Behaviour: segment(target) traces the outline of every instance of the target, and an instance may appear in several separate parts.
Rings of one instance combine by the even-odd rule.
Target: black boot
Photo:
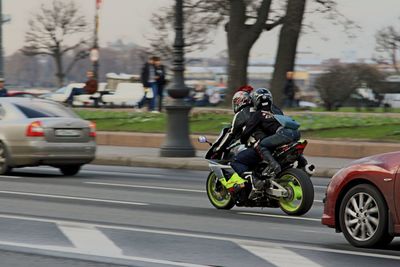
[[[275,160],[269,150],[264,148],[260,148],[260,150],[263,160],[268,163],[269,167],[270,173],[272,172],[276,174],[280,173],[281,171],[281,167],[279,163]]]

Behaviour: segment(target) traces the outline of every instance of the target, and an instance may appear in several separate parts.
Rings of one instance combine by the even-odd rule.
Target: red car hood
[[[400,164],[400,151],[397,152],[394,152],[376,155],[359,159],[354,161],[350,163],[344,168],[346,168],[357,165],[369,165],[369,166],[373,165],[389,171],[396,169],[395,172]]]

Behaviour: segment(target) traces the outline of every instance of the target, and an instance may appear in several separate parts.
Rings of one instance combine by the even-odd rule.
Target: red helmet
[[[251,86],[249,85],[245,85],[240,87],[239,88],[237,91],[237,92],[242,91],[249,93],[250,93],[255,89]]]
[[[241,109],[252,104],[250,94],[245,91],[238,91],[233,95],[232,102],[232,107],[235,113],[239,112]]]

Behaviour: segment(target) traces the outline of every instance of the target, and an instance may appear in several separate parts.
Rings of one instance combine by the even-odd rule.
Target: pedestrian
[[[156,57],[152,55],[144,65],[142,69],[141,76],[141,80],[144,88],[145,94],[141,101],[138,104],[139,108],[140,108],[144,105],[146,101],[149,102],[149,111],[154,112],[152,113],[157,113],[159,112],[155,110],[156,102],[156,98],[158,94],[158,90],[156,69],[154,63]]]
[[[7,97],[8,95],[8,90],[5,88],[4,83],[4,78],[0,78],[0,97]]]
[[[166,76],[165,69],[164,65],[162,65],[160,57],[155,57],[154,59],[154,63],[156,74],[156,78],[158,93],[158,100],[157,98],[158,106],[158,111],[161,112],[162,110],[162,106],[164,91],[164,87],[166,83]]]
[[[300,103],[302,95],[301,88],[299,87],[295,84],[294,87],[294,93],[295,91],[294,98],[294,107],[298,108],[299,106],[300,108]]]
[[[211,87],[207,89],[206,93],[208,96],[208,101],[211,106],[215,106],[219,104],[220,103],[222,99],[221,100],[221,95],[219,91],[221,89],[218,87]]]
[[[295,84],[293,78],[293,73],[292,71],[288,71],[286,74],[286,83],[284,89],[284,93],[286,97],[285,101],[284,102],[284,107],[291,108],[294,106],[295,102]]]
[[[82,88],[74,88],[72,89],[70,94],[66,101],[66,103],[70,106],[72,106],[73,102],[73,99],[75,95],[89,94],[91,95],[97,92],[98,87],[98,83],[96,79],[93,71],[88,71],[87,70],[86,75],[88,79],[86,82],[84,87]]]

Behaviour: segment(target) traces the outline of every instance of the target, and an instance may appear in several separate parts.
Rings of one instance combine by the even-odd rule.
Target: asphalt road
[[[303,217],[289,217],[278,209],[234,208],[229,211],[215,210],[208,201],[205,191],[206,172],[193,171],[87,165],[76,177],[64,177],[55,169],[45,167],[18,169],[9,176],[0,176],[0,266],[28,266],[32,267],[59,266],[246,266],[379,266],[400,266],[400,239],[395,239],[392,245],[384,250],[357,249],[349,245],[343,237],[320,223],[323,205],[322,200],[329,179],[313,178],[315,189],[315,202],[311,211]]]

